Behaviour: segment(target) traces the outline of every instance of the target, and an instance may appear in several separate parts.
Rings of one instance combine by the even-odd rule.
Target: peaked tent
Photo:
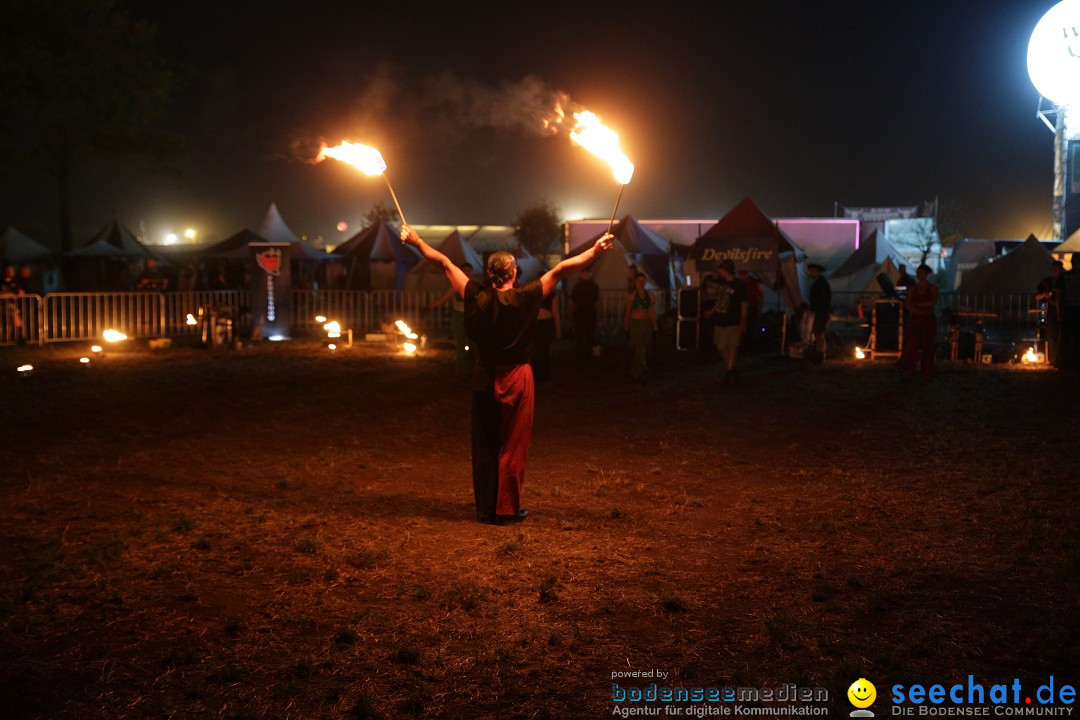
[[[876,279],[883,272],[894,283],[899,277],[898,265],[901,257],[886,240],[881,239],[875,229],[868,237],[861,241],[859,248],[846,258],[832,275],[828,279],[834,295],[834,305],[838,306],[849,305],[853,306],[858,298],[851,297],[845,298],[843,293],[857,293],[862,294],[883,292]],[[882,262],[876,259],[884,255]]]
[[[1049,274],[1049,267],[1053,259],[1052,254],[1031,234],[1021,246],[989,263],[975,268],[964,273],[958,291],[962,293],[994,294],[1017,293],[1033,293],[1039,282]]]
[[[479,255],[455,228],[436,248],[448,257],[453,264],[459,267],[468,262],[474,268],[471,277],[476,278],[483,277],[483,262]],[[405,289],[410,290],[445,291],[449,286],[442,268],[428,262],[421,261],[405,274]]]
[[[249,255],[248,244],[253,242],[266,243],[268,239],[249,229],[244,229],[218,242],[203,249],[199,254],[205,257],[235,259],[246,259]]]
[[[403,289],[405,274],[423,259],[413,248],[401,242],[399,234],[384,220],[361,231],[334,249],[332,254],[344,260],[346,264],[346,287],[353,289]]]
[[[635,259],[645,270],[647,275],[655,280],[660,289],[668,290],[678,285],[673,265],[671,243],[665,238],[643,226],[628,214],[613,227],[612,233],[627,252],[633,255]]]
[[[56,253],[49,248],[39,243],[9,225],[0,236],[0,260],[7,264],[18,265],[45,261],[54,257]]]
[[[518,246],[508,251],[514,255],[519,269],[519,283],[524,284],[540,277],[547,269],[543,262],[523,246],[519,244]]]
[[[838,278],[829,278],[832,291],[834,311],[841,314],[854,311],[860,302],[866,309],[870,307],[874,300],[885,298],[884,290],[878,280],[879,276],[883,275],[887,277],[894,287],[900,278],[899,268],[892,257],[886,257],[882,263],[864,268],[857,272]]]
[[[130,230],[114,219],[99,231],[84,245],[65,254],[70,257],[85,258],[89,257],[127,259],[133,260],[160,259],[157,255],[140,242]]]
[[[987,239],[965,238],[954,246],[948,264],[944,291],[953,291],[957,289],[966,273],[993,260],[996,254],[995,241]]]
[[[100,230],[83,246],[64,254],[65,260],[64,265],[65,287],[85,291],[131,291],[143,263],[148,259],[160,260],[159,256],[140,242],[131,231],[114,219]]]
[[[661,289],[657,283],[649,274],[647,270],[623,244],[621,239],[616,235],[614,246],[611,250],[601,255],[588,266],[592,276],[592,280],[597,283],[601,291],[627,293],[629,285],[629,271],[632,267],[635,272],[643,272],[646,277],[646,288],[651,291],[656,291]],[[571,251],[567,257],[576,256],[588,250],[604,233],[600,233]]]
[[[256,233],[270,242],[285,243],[293,243],[300,242],[300,238],[287,226],[277,208],[275,203],[271,203],[262,223]]]
[[[733,259],[737,270],[745,270],[759,277],[764,287],[774,289],[791,309],[797,309],[802,302],[801,277],[806,271],[801,267],[806,254],[748,197],[744,197],[737,205],[697,239],[692,247],[690,258],[695,272],[709,272],[724,259]]]
[[[1053,252],[1080,252],[1080,228],[1072,234],[1072,235],[1059,245],[1054,248]]]

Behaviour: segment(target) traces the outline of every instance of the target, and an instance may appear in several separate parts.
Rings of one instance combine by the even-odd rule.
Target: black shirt
[[[570,297],[574,304],[574,311],[575,317],[582,318],[595,318],[596,314],[596,306],[600,297],[599,287],[595,281],[582,279],[572,288]]]
[[[729,281],[721,278],[715,280],[715,287],[716,297],[711,309],[706,311],[708,319],[717,327],[727,327],[739,325],[742,318],[742,303],[748,302],[745,284],[737,277]],[[708,298],[707,290],[706,299]]]
[[[819,276],[811,285],[809,292],[809,302],[812,312],[816,315],[822,315],[831,313],[832,309],[831,302],[831,287],[827,280],[823,277]]]
[[[468,336],[477,344],[479,361],[475,368],[473,389],[487,389],[493,381],[496,366],[527,364],[534,354],[533,332],[543,297],[543,289],[539,280],[535,280],[522,287],[503,291],[470,280],[465,287],[465,325]]]

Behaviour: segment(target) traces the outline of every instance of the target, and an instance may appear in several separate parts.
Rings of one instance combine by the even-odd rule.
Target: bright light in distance
[[[316,323],[326,323],[327,320],[325,316],[319,315],[314,317]]]
[[[106,329],[103,333],[104,340],[111,343],[125,340],[129,337],[127,335],[114,329]]]
[[[858,359],[863,359],[866,357],[864,352],[861,347],[856,346],[855,351],[855,357]]]
[[[87,357],[81,357],[79,361],[84,365],[88,365],[90,363],[90,359]]]
[[[102,352],[102,347],[99,345],[93,345],[90,350],[94,353],[98,353]]]
[[[337,349],[337,345],[332,343],[328,345],[328,349],[332,351]]]
[[[1080,0],[1063,0],[1048,10],[1035,26],[1029,41],[1027,63],[1029,75],[1037,90],[1046,98],[1061,107],[1080,105],[1080,37],[1076,34],[1080,26]]]
[[[32,372],[34,368],[32,365],[27,364],[17,367],[17,372],[23,373],[27,373]]]
[[[286,339],[284,335],[276,334],[270,336],[267,338],[269,341],[276,342],[284,341]]]
[[[407,354],[412,354],[416,352],[417,346],[412,343],[404,343],[404,349]]]
[[[176,233],[169,232],[165,235],[164,242],[166,244],[175,244],[178,238]]]
[[[340,232],[344,233],[350,228],[347,222],[341,219],[336,225],[336,229]]]
[[[197,234],[195,229],[191,228],[186,228],[183,234],[185,238],[189,240],[194,240]]]
[[[193,326],[197,324],[197,321],[193,314],[189,313],[186,316],[186,325]]]

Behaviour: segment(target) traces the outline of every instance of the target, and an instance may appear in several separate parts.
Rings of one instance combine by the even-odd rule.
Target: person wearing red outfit
[[[518,270],[514,256],[504,250],[493,253],[486,262],[487,285],[472,281],[444,255],[431,247],[407,224],[401,230],[401,240],[416,247],[427,260],[442,267],[455,293],[464,297],[466,331],[478,348],[472,381],[472,457],[474,494],[478,519],[482,522],[502,524],[524,521],[528,513],[521,506],[525,468],[532,430],[534,397],[534,381],[530,361],[534,352],[534,332],[542,300],[553,291],[560,278],[587,265],[613,247],[612,236],[606,233],[587,251],[562,261],[538,279],[515,289]]]
[[[935,308],[938,301],[938,287],[929,282],[931,270],[925,263],[916,269],[916,283],[908,289],[905,301],[906,315],[904,330],[904,347],[896,366],[909,373],[915,373],[917,361],[921,359],[921,368],[924,379],[933,380],[936,348],[936,325]]]

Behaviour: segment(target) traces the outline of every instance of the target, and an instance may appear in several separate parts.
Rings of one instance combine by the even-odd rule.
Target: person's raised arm
[[[540,278],[544,297],[551,292],[562,277],[578,270],[594,261],[600,255],[613,248],[613,235],[605,233],[586,251],[575,256],[564,259]]]
[[[468,282],[468,276],[442,253],[428,245],[409,225],[403,225],[401,231],[401,240],[405,243],[416,247],[425,259],[441,267],[450,283],[454,292],[463,296]]]

